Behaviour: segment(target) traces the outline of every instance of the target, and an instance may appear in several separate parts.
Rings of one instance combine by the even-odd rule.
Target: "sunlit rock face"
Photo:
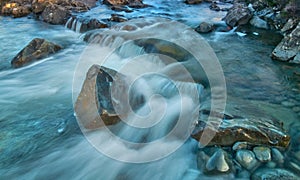
[[[36,38],[35,38],[22,50],[15,56],[11,62],[12,66],[15,68],[23,67],[24,66],[41,59],[46,57],[51,54],[55,53],[61,49],[62,49],[62,47],[58,45],[48,41],[44,39]]]

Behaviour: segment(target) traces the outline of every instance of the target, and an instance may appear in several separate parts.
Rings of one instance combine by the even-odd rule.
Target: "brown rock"
[[[130,7],[137,8],[143,8],[148,6],[149,5],[143,4],[142,0],[103,0],[103,4],[115,6],[126,5]]]
[[[246,5],[241,3],[237,3],[231,8],[230,8],[227,14],[224,19],[226,23],[227,24],[232,27],[236,27],[235,26],[247,24],[252,17],[253,15],[252,13]]]
[[[19,3],[10,3],[6,4],[6,5],[2,7],[1,14],[6,15],[10,15],[14,17],[14,18],[23,17],[29,15],[31,12],[31,8],[30,4],[22,5],[17,4]]]
[[[206,33],[210,32],[214,29],[214,25],[206,22],[202,22],[195,30],[200,33]]]
[[[70,15],[70,12],[65,8],[59,5],[53,4],[49,4],[44,10],[42,13],[42,17],[45,22],[52,24],[65,24],[67,21]]]
[[[53,43],[50,42],[44,39],[35,38],[22,50],[15,56],[11,62],[12,66],[15,68],[17,68],[22,67],[38,60],[46,57],[50,54],[52,54],[60,50],[62,47]]]
[[[185,3],[188,4],[198,4],[202,2],[202,0],[185,0]]]

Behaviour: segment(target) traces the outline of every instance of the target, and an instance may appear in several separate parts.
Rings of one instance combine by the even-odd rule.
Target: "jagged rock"
[[[47,6],[42,13],[42,17],[45,22],[52,24],[65,24],[67,21],[70,15],[70,12],[65,8],[59,5],[53,4],[51,4]]]
[[[220,11],[221,9],[217,4],[216,2],[212,2],[210,6],[209,7],[210,9],[216,11]]]
[[[188,4],[198,4],[202,2],[202,0],[185,0],[185,3]]]
[[[271,152],[270,148],[261,146],[257,146],[259,147],[254,147],[253,152],[254,152],[257,159],[262,162],[266,162],[271,160]]]
[[[263,145],[274,146],[287,147],[290,142],[290,137],[284,130],[281,126],[280,123],[274,120],[262,118],[253,119],[234,118],[230,119],[223,119],[220,125],[216,130],[213,123],[207,123],[201,120],[198,123],[192,135],[193,138],[199,141],[201,140],[202,134],[206,128],[211,131],[215,133],[213,139],[209,142],[209,146],[217,145],[224,146],[232,146],[235,142],[243,141],[247,142],[252,145]]]
[[[284,169],[264,168],[262,169],[260,169],[255,172],[254,173],[251,177],[252,180],[267,180],[265,179],[271,180],[286,179],[291,180],[295,180],[299,179],[296,175],[291,172]]]
[[[294,59],[300,51],[300,22],[299,22],[296,28],[289,34],[285,35],[285,36],[283,39],[272,52],[272,58],[275,60],[285,61],[294,62],[298,62],[296,57],[296,61],[293,61]]]
[[[12,66],[15,68],[21,67],[43,58],[47,57],[50,54],[52,54],[60,50],[62,47],[56,44],[50,42],[44,39],[36,38],[37,39],[33,39],[23,50],[18,53],[16,57],[15,56],[11,62]]]
[[[214,27],[214,25],[206,22],[202,22],[195,30],[200,33],[207,33],[213,31]]]
[[[112,125],[117,123],[120,121],[119,117],[115,114],[113,104],[111,98],[111,90],[112,82],[117,79],[122,79],[122,75],[111,69],[106,68],[98,65],[93,65],[88,71],[83,85],[80,93],[77,99],[75,106],[75,110],[77,119],[84,128],[89,129],[96,129],[105,125]],[[122,85],[120,82],[120,88]]]
[[[269,29],[268,23],[262,19],[257,16],[255,16],[250,20],[250,24],[255,27],[257,28],[264,29]]]
[[[247,24],[252,17],[253,15],[252,13],[246,5],[241,3],[237,3],[231,8],[230,8],[227,14],[224,19],[226,23],[227,24],[232,27],[236,27],[235,26]]]

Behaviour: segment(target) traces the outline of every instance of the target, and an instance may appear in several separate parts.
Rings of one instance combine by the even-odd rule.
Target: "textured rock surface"
[[[289,171],[282,169],[275,169],[272,168],[268,169],[260,169],[255,172],[251,177],[251,179],[256,180],[267,180],[265,179],[272,180],[280,180],[278,179],[287,180],[295,180],[299,179],[296,175]]]
[[[200,33],[206,33],[210,32],[214,29],[214,25],[206,22],[202,22],[195,30]]]
[[[144,2],[141,0],[103,0],[103,4],[111,5],[115,6],[126,5],[130,7],[138,8],[142,8],[148,6],[142,3]]]
[[[202,0],[185,0],[185,3],[188,4],[198,4],[202,2]]]
[[[62,47],[56,44],[55,44],[43,39],[35,38],[37,39],[33,39],[23,50],[18,53],[16,57],[15,56],[11,62],[12,66],[16,68],[24,66],[38,60],[46,57],[50,54],[52,54],[60,50]]]
[[[252,13],[246,5],[241,3],[237,3],[231,8],[230,8],[227,14],[224,19],[226,23],[227,24],[232,27],[236,27],[235,26],[247,24],[252,17],[253,14]]]
[[[208,160],[206,165],[206,169],[209,171],[216,170],[220,172],[225,172],[229,171],[229,166],[225,159],[225,152],[221,149],[217,150]]]
[[[248,170],[251,170],[258,166],[258,161],[257,161],[253,152],[248,150],[238,150],[236,154],[236,159],[242,166]]]
[[[70,12],[65,8],[59,5],[53,4],[51,4],[47,6],[42,13],[42,17],[45,22],[52,24],[65,24],[67,21],[70,15]]]

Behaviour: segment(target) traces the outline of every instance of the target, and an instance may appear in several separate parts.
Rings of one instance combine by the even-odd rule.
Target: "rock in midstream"
[[[261,146],[256,146],[258,147],[254,147],[253,152],[254,152],[257,159],[262,162],[266,162],[271,160],[271,152],[270,148]]]
[[[236,159],[242,166],[248,170],[251,170],[255,168],[259,165],[259,162],[256,160],[255,155],[252,151],[248,150],[238,150],[236,154]]]
[[[228,169],[230,169],[228,164],[225,159],[225,152],[221,149],[217,150],[208,160],[206,165],[206,169],[209,171],[216,170],[220,172],[226,172],[230,170]]]

